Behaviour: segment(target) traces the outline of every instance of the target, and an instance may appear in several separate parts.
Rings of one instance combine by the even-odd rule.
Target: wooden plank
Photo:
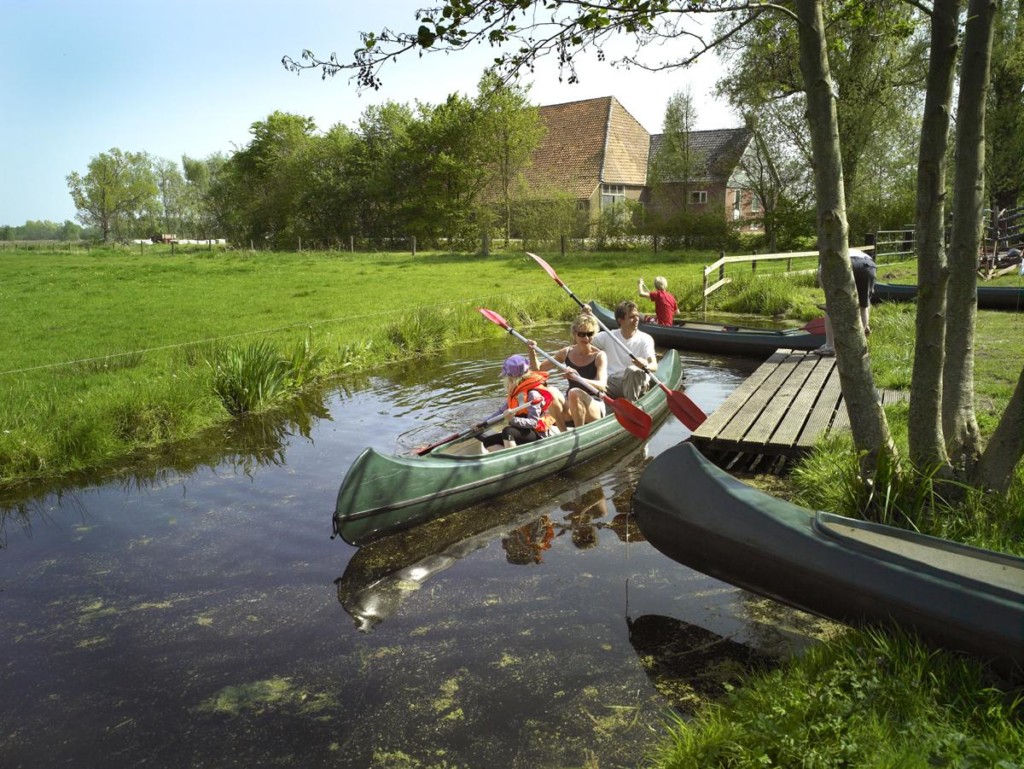
[[[699,427],[691,436],[695,441],[711,440],[717,437],[720,431],[728,424],[739,409],[757,390],[762,383],[785,357],[777,351],[739,386]]]
[[[841,389],[838,369],[834,364],[834,358],[829,374],[810,412],[804,427],[794,445],[799,448],[808,450],[827,432],[841,399]]]
[[[772,437],[791,415],[794,399],[798,396],[813,368],[812,362],[808,361],[806,356],[793,356],[789,359],[793,364],[789,375],[774,394],[762,413],[750,428],[745,438],[746,443],[763,446],[769,443],[776,444]]]
[[[812,408],[817,400],[821,389],[835,365],[835,358],[826,358],[808,353],[805,357],[804,367],[808,367],[808,375],[801,390],[792,401],[787,419],[776,430],[772,438],[772,443],[778,446],[795,448]]]
[[[736,416],[725,429],[720,432],[720,439],[746,442],[750,426],[756,422],[766,407],[773,399],[779,389],[789,377],[798,362],[802,356],[791,355],[787,354],[785,358],[779,362],[770,375],[748,399],[737,412]]]

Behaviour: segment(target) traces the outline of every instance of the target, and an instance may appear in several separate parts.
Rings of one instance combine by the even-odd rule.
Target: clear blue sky
[[[76,214],[64,178],[73,170],[84,174],[91,158],[114,147],[180,162],[181,156],[204,157],[246,145],[251,124],[278,110],[312,117],[321,130],[338,123],[353,127],[367,106],[386,101],[440,103],[452,92],[471,95],[492,53],[487,47],[454,55],[435,54],[401,60],[385,69],[383,89],[359,94],[345,74],[323,81],[317,73],[289,74],[279,62],[286,53],[297,59],[305,47],[324,57],[335,50],[344,61],[359,44],[358,31],[410,28],[417,8],[433,4],[428,0],[68,0],[5,0],[0,28],[0,95],[0,224],[22,225],[27,219],[63,222]],[[660,132],[667,98],[689,86],[698,112],[698,129],[738,126],[739,120],[708,96],[719,74],[714,59],[694,70],[656,74],[616,70],[591,56],[580,70],[582,84],[559,85],[555,67],[544,64],[537,68],[529,98],[538,105],[613,95],[651,132]]]

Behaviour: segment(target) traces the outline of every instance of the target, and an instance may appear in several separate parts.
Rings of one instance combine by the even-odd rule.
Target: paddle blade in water
[[[671,390],[662,384],[662,388],[665,392],[669,409],[686,427],[692,431],[697,429],[707,418],[706,413],[690,398],[684,392]]]
[[[645,440],[649,437],[653,424],[652,417],[634,404],[624,399],[612,399],[605,396],[605,402],[616,418],[620,425],[637,438]]]

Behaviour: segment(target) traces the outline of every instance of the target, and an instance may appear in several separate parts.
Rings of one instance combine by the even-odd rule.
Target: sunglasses
[[[591,331],[576,331],[576,336],[585,337],[593,337],[595,332]]]

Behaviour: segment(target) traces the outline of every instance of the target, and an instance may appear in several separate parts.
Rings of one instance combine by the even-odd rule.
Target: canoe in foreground
[[[854,625],[895,623],[942,647],[965,651],[994,661],[1005,672],[1020,675],[1024,670],[1024,559],[890,527],[822,512],[815,513],[749,487],[711,464],[690,443],[682,443],[658,456],[646,469],[632,499],[639,526],[649,543],[669,557],[706,574],[806,611]]]
[[[677,321],[673,326],[645,323],[640,323],[640,329],[651,335],[657,344],[663,347],[728,355],[761,356],[767,358],[778,349],[814,350],[825,343],[825,333],[812,333],[800,328],[781,330],[686,321]],[[595,315],[610,329],[617,328],[614,312],[595,302],[589,303]]]
[[[334,519],[334,529],[349,544],[360,546],[391,533],[462,508],[489,497],[509,492],[592,458],[618,445],[635,439],[611,414],[597,422],[528,444],[483,455],[457,455],[445,445],[422,456],[385,455],[369,448],[362,452],[348,471],[339,491]],[[670,350],[659,363],[657,375],[671,390],[677,388],[683,376],[678,354]],[[653,386],[636,404],[656,421],[666,415],[669,407],[661,387]]]
[[[1024,311],[1024,287],[1004,286],[987,286],[979,285],[977,289],[978,301],[977,308],[984,309],[1018,311]],[[914,301],[917,293],[917,285],[876,283],[872,295],[873,301],[899,302],[904,301]]]

